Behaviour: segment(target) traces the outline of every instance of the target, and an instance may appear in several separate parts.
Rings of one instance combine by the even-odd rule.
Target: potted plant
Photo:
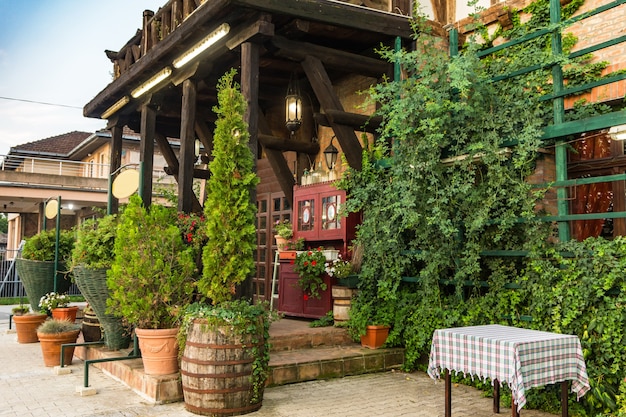
[[[21,303],[20,304],[19,306],[13,307],[11,311],[13,316],[21,316],[26,314],[30,312],[30,307]]]
[[[60,356],[61,346],[64,344],[76,343],[80,330],[80,326],[66,320],[51,319],[46,321],[37,328],[37,335],[39,339],[44,360],[45,366],[50,367],[60,365]],[[74,346],[69,346],[64,349],[64,364],[67,365],[71,364],[74,351]]]
[[[283,250],[279,251],[279,259],[286,259],[288,260],[295,259],[298,251],[302,251],[304,248],[304,238],[299,238],[295,240],[288,240],[283,247]]]
[[[275,238],[278,249],[280,251],[284,250],[287,243],[293,236],[293,226],[289,220],[285,219],[281,221],[277,220],[274,226]]]
[[[98,342],[102,340],[102,327],[100,322],[95,312],[91,306],[88,303],[83,310],[83,318],[82,322],[81,329],[83,336],[84,342]]]
[[[324,280],[324,275],[326,271],[326,257],[322,248],[318,248],[298,253],[294,262],[294,270],[299,276],[298,285],[307,297],[321,298],[320,291],[326,290],[328,286]]]
[[[37,328],[48,318],[47,314],[41,314],[38,309],[37,312],[31,313],[17,314],[13,316],[13,322],[15,325],[18,343],[35,343],[39,341],[37,334]]]
[[[184,348],[181,360],[181,376],[186,409],[194,413],[210,415],[234,415],[252,412],[261,407],[263,391],[268,372],[269,351],[268,346],[268,334],[269,322],[266,318],[264,307],[251,305],[247,300],[230,301],[237,292],[241,292],[240,284],[251,278],[255,270],[254,257],[256,246],[256,207],[250,197],[259,179],[254,171],[254,157],[249,148],[248,128],[243,118],[246,102],[234,82],[235,70],[222,76],[218,85],[218,107],[214,108],[218,116],[214,138],[213,159],[209,166],[211,174],[207,184],[208,194],[204,210],[207,221],[207,242],[203,249],[203,272],[198,284],[198,291],[211,302],[191,307],[187,312],[181,332]],[[208,374],[213,374],[216,378],[204,378]],[[229,389],[222,389],[226,381]],[[234,378],[239,372],[243,377]]]
[[[177,347],[176,338],[179,322],[179,313],[192,301],[194,286],[193,278],[196,266],[192,254],[192,248],[184,243],[179,229],[176,224],[176,211],[159,205],[144,206],[140,197],[133,195],[120,217],[114,248],[115,258],[107,272],[107,283],[110,293],[107,303],[108,312],[120,316],[135,328],[141,350],[145,373],[152,375],[172,374],[178,372]]]
[[[70,302],[70,299],[68,295],[54,292],[50,292],[41,297],[39,304],[42,313],[48,314],[52,316],[52,318],[60,320],[66,320],[71,322],[75,322],[78,309],[78,306],[69,306]]]
[[[57,273],[55,290],[55,264],[56,230],[42,231],[27,239],[22,250],[21,257],[16,260],[16,268],[18,275],[24,286],[32,310],[37,312],[39,301],[43,295],[52,291],[67,292],[71,284],[66,268],[74,242],[74,235],[72,231],[62,229],[59,233],[59,250],[58,255],[59,267]]]
[[[113,314],[107,312],[107,300],[110,296],[110,292],[107,286],[107,271],[110,267],[114,259],[114,247],[119,215],[111,214],[99,218],[86,220],[78,228],[76,234],[76,240],[72,253],[72,264],[71,269],[77,286],[94,312],[100,325],[105,345],[108,349],[115,350],[127,348],[131,340],[131,330],[123,323],[121,318]]]

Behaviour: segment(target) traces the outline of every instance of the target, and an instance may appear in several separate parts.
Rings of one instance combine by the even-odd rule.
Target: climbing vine
[[[571,407],[577,415],[594,416],[626,408],[624,329],[626,318],[620,289],[625,271],[621,259],[626,251],[622,238],[611,242],[600,239],[556,244],[551,225],[539,219],[543,191],[529,183],[542,147],[551,145],[541,140],[543,128],[552,123],[552,102],[541,98],[552,92],[550,65],[560,61],[572,86],[598,79],[606,63],[589,64],[592,57],[566,58],[577,39],[571,35],[563,36],[564,56],[551,56],[549,35],[478,59],[480,51],[492,45],[497,37],[516,38],[549,25],[548,2],[539,0],[524,9],[533,17],[524,23],[512,12],[513,27],[490,36],[479,26],[475,34],[482,34],[482,45],[469,39],[457,56],[451,57],[442,41],[429,34],[421,17],[415,17],[415,40],[412,51],[380,50],[382,57],[403,67],[403,80],[386,80],[368,91],[384,121],[375,142],[363,141],[362,170],[348,169],[339,186],[349,192],[346,210],[363,212],[363,221],[357,233],[357,243],[363,245],[363,260],[359,283],[360,292],[352,307],[349,327],[353,337],[363,333],[367,323],[390,324],[392,328],[387,344],[405,346],[405,368],[414,369],[424,365],[435,328],[488,323],[498,323],[575,334],[581,338],[593,391]],[[529,396],[529,406],[548,408],[559,398],[552,388],[534,390]],[[608,107],[580,102],[565,116],[568,121],[608,111]],[[493,78],[536,64],[538,71],[494,82]],[[564,18],[571,16],[584,1],[574,0],[562,9]],[[515,256],[503,256],[505,251],[515,251]]]

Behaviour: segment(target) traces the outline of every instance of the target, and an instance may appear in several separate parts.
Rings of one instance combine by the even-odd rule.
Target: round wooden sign
[[[138,190],[139,182],[139,172],[134,169],[128,169],[119,174],[115,179],[112,186],[112,192],[115,197],[119,199],[128,197]]]

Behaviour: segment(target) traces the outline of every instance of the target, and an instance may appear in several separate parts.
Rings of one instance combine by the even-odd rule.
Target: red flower
[[[308,294],[303,294],[303,298],[306,302],[309,298]]]
[[[295,260],[292,259],[290,262],[291,265],[295,264]]]
[[[317,263],[314,259],[311,263],[312,266],[316,266]]]
[[[306,267],[307,265],[308,267],[309,262],[308,261],[304,261],[303,265]]]
[[[308,256],[312,256],[313,252],[312,251],[308,251],[307,254]]]

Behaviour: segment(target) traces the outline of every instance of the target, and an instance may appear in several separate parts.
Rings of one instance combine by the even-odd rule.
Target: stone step
[[[270,353],[270,373],[267,384],[271,386],[321,379],[335,378],[353,375],[385,371],[400,368],[404,361],[404,348],[394,348],[372,349],[364,348],[357,344],[349,346],[322,347],[275,352]]]
[[[400,367],[404,359],[404,349],[399,348],[377,349],[364,348],[350,339],[346,329],[334,327],[311,328],[306,320],[282,319],[273,323],[270,329],[270,339],[272,346],[270,353],[270,373],[267,385],[280,385],[313,380],[384,371]],[[90,366],[99,368],[114,378],[119,380],[146,399],[154,403],[164,403],[182,401],[182,390],[179,374],[160,376],[152,376],[144,374],[141,359],[125,359],[117,361],[96,363]],[[110,351],[102,346],[76,347],[75,355],[82,360],[124,357],[128,356],[132,349]]]

